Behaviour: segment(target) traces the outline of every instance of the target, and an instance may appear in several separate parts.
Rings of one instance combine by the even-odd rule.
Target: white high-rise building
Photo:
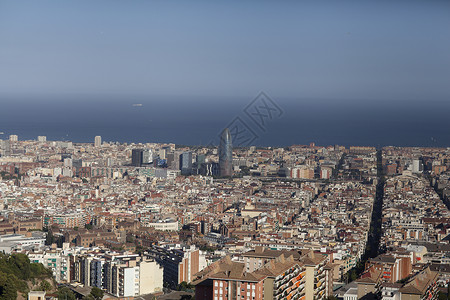
[[[142,163],[147,164],[149,164],[153,162],[153,154],[151,150],[147,149],[146,148],[143,152],[143,159]]]
[[[10,141],[13,142],[17,142],[18,140],[18,136],[16,135],[10,135],[9,138]]]
[[[69,167],[70,169],[73,165],[73,160],[70,158],[65,158],[64,161],[64,167]]]
[[[101,136],[95,136],[94,146],[96,147],[100,147],[102,143],[102,141]]]
[[[37,139],[38,142],[46,142],[46,136],[38,136]]]
[[[166,149],[160,149],[159,151],[159,155],[160,159],[166,159]]]
[[[412,172],[415,173],[422,173],[423,171],[423,164],[420,159],[415,159],[414,161],[413,159],[412,168]]]

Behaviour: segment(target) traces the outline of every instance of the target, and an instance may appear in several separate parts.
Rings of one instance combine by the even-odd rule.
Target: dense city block
[[[450,150],[443,148],[420,148],[340,146],[294,145],[287,147],[233,147],[230,132],[225,129],[218,146],[185,146],[153,143],[135,144],[104,142],[98,135],[92,143],[74,143],[66,141],[47,141],[45,135],[25,142],[12,134],[8,140],[0,140],[0,259],[0,298],[59,299],[103,298],[108,299],[292,299],[309,300],[332,299],[442,299],[447,296],[450,276],[450,214],[449,210],[450,180]],[[18,266],[32,271],[15,284],[8,277],[12,269],[11,259],[21,260]]]

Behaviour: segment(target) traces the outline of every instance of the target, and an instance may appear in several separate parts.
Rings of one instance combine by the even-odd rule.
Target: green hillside
[[[46,279],[52,279],[52,274],[51,270],[47,269],[40,263],[31,263],[26,254],[18,253],[7,255],[0,253],[0,299],[5,300],[13,300],[17,298],[18,294],[26,295],[29,291],[35,287],[51,288],[51,286]]]

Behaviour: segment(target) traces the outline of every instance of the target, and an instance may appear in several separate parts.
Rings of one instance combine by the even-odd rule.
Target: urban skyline
[[[297,1],[249,0],[243,1],[171,0],[125,1],[121,0],[33,1],[1,0],[0,9],[0,300],[400,300],[450,300],[450,4],[445,0],[349,0]]]
[[[25,254],[33,264],[42,264],[51,270],[56,281],[69,289],[66,293],[78,293],[76,286],[82,284],[92,291],[97,288],[108,297],[137,297],[149,294],[158,297],[184,289],[188,296],[198,299],[238,297],[246,299],[275,299],[289,295],[293,298],[318,299],[372,296],[419,297],[430,294],[430,299],[437,299],[448,282],[447,263],[450,218],[448,193],[450,152],[449,148],[393,147],[380,148],[355,146],[292,145],[285,148],[255,146],[232,148],[232,178],[224,178],[219,169],[221,153],[219,147],[192,147],[153,143],[137,144],[110,143],[97,136],[88,143],[79,144],[66,141],[49,141],[44,135],[35,140],[23,141],[13,134],[9,140],[0,142],[0,250],[9,255]],[[28,295],[39,297],[47,294],[38,287]],[[230,130],[226,128],[221,134],[230,137]],[[294,278],[295,290],[287,283]]]

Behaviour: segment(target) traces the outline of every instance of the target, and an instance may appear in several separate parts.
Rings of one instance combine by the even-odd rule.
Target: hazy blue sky
[[[246,101],[262,90],[275,97],[301,98],[305,97],[335,99],[448,100],[450,95],[450,1],[363,1],[111,1],[10,1],[0,0],[0,95],[94,94],[178,95],[201,96],[214,100],[215,96],[233,96],[244,97]]]

